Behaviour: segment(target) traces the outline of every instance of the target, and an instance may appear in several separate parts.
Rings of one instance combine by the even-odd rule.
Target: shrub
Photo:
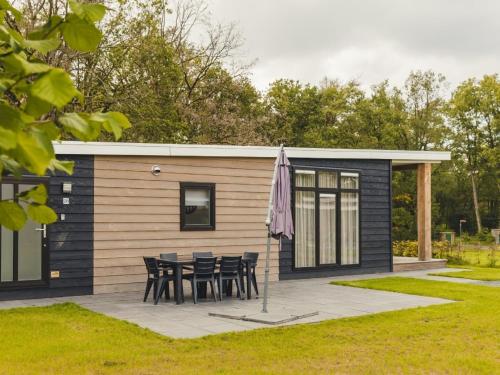
[[[393,241],[393,253],[395,256],[416,257],[418,256],[418,241]],[[446,241],[434,241],[432,244],[432,256],[435,258],[446,258],[451,251],[450,244]]]

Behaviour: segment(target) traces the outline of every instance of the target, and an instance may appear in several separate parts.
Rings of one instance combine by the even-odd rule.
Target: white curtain
[[[315,193],[311,191],[303,191],[297,190],[295,193],[295,267],[315,267]]]
[[[315,187],[315,171],[307,170],[296,170],[295,173],[295,185],[298,187]]]
[[[341,193],[341,264],[359,264],[359,202],[358,193]]]
[[[341,188],[350,189],[357,189],[358,187],[359,174],[357,173],[345,172],[341,172]]]
[[[319,238],[320,246],[320,264],[332,264],[336,263],[336,194],[320,194],[320,234]]]
[[[337,188],[337,174],[336,172],[324,171],[319,171],[318,174],[318,179],[319,187],[322,188]]]

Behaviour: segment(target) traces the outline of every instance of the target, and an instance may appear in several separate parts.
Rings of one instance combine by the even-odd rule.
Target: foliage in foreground
[[[62,44],[68,49],[84,52],[95,51],[101,40],[102,34],[95,24],[104,17],[106,9],[103,4],[80,3],[74,0],[68,1],[71,12],[67,12],[64,17],[54,15],[33,26],[29,33],[22,35],[19,31],[19,26],[29,23],[27,17],[16,9],[6,0],[0,0],[0,181],[5,174],[17,176],[26,173],[42,176],[49,170],[72,174],[73,163],[56,159],[52,142],[61,138],[64,133],[71,134],[74,138],[86,141],[97,139],[102,129],[113,134],[116,139],[120,138],[123,130],[131,126],[124,115],[118,112],[106,112],[82,113],[64,111],[66,106],[75,101],[84,102],[84,94],[76,88],[70,76],[65,70],[45,63],[42,58],[54,53]],[[18,230],[23,227],[28,217],[34,221],[45,224],[55,222],[57,217],[54,211],[46,205],[47,195],[46,187],[42,184],[12,199],[0,200],[0,225],[13,230]]]
[[[401,278],[382,279],[347,282],[342,284],[353,286],[446,298],[460,302],[323,322],[318,324],[302,325],[211,336],[196,339],[174,340],[157,335],[133,325],[97,314],[72,304],[57,305],[49,307],[16,309],[0,311],[0,373],[112,373],[131,374],[184,373],[286,373],[290,374],[317,373],[346,373],[357,374],[408,373],[499,374],[500,365],[500,315],[500,288]]]

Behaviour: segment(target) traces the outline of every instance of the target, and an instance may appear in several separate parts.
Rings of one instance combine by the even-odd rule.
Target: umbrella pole
[[[264,293],[263,306],[262,311],[263,313],[267,313],[268,292],[269,276],[269,262],[270,254],[271,238],[270,225],[267,225],[268,230],[267,237],[267,248],[266,253],[265,272]]]
[[[272,181],[268,207],[268,214],[265,222],[267,227],[267,243],[266,256],[265,269],[264,292],[263,305],[262,312],[267,313],[268,296],[269,274],[270,251],[271,243],[271,229],[270,227],[271,223],[271,219],[273,200],[273,194],[275,185],[279,162],[279,158],[283,149],[283,144],[281,144],[277,159],[276,158],[274,171]]]

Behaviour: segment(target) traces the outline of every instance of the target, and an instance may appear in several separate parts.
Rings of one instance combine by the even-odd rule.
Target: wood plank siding
[[[142,256],[158,256],[163,252],[176,252],[180,255],[190,255],[194,251],[212,251],[219,256],[226,254],[242,254],[245,250],[261,252],[257,275],[263,277],[264,255],[266,244],[266,229],[264,224],[274,163],[273,159],[183,157],[96,156],[94,164],[94,243],[94,293],[142,290],[145,284],[145,269]],[[216,183],[216,231],[180,231],[180,182]],[[279,270],[278,241],[273,241],[271,279],[277,281]],[[151,173],[152,165],[159,165],[162,171],[157,177]]]

